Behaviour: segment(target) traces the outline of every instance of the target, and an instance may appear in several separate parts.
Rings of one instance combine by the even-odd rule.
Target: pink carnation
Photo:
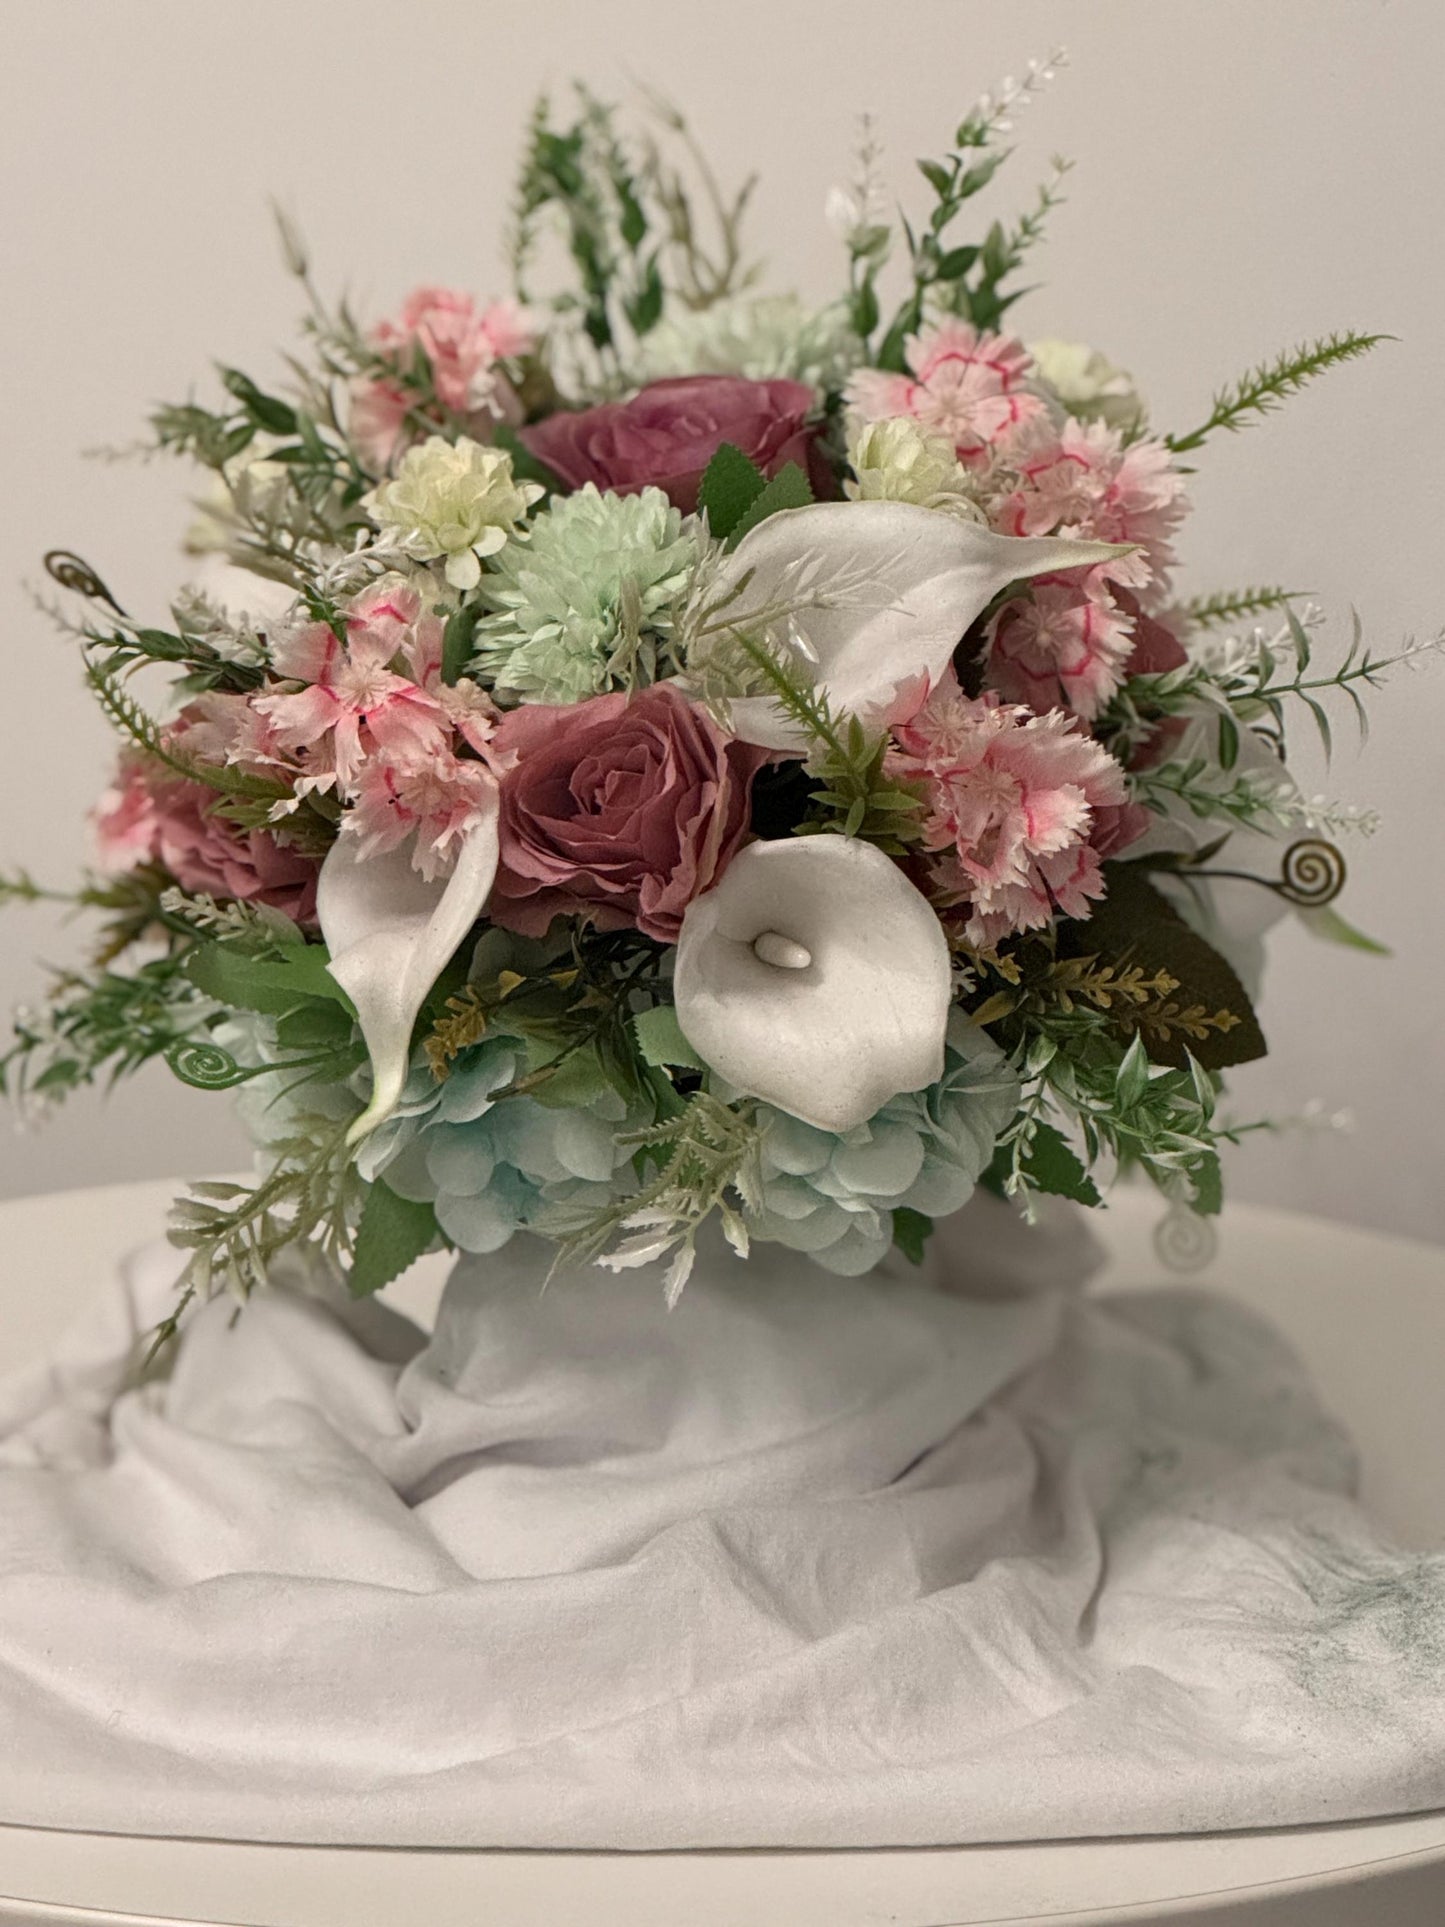
[[[419,593],[408,585],[387,577],[355,599],[346,611],[344,644],[328,623],[310,622],[276,640],[273,657],[276,673],[299,688],[255,697],[252,706],[271,726],[277,744],[291,752],[309,752],[331,773],[344,792],[351,791],[371,753],[419,754],[449,746],[450,722],[440,696],[393,666],[405,654],[425,664],[440,661],[441,623],[423,610]]]
[[[978,331],[963,320],[947,319],[908,338],[904,353],[911,375],[860,369],[849,383],[845,396],[852,409],[868,421],[910,415],[928,428],[951,436],[960,460],[975,465],[985,462],[996,445],[1014,430],[1044,413],[1045,403],[1025,386],[1033,365],[1025,347],[1014,338]]]
[[[356,784],[354,804],[343,818],[342,833],[359,837],[366,856],[392,851],[414,836],[413,866],[429,881],[450,865],[466,833],[476,824],[486,797],[496,789],[496,779],[481,762],[438,749],[422,752],[404,748],[399,754],[374,756],[364,764]]]
[[[538,936],[559,913],[584,916],[601,929],[637,928],[662,942],[675,942],[687,904],[714,885],[748,834],[751,781],[769,754],[725,735],[704,710],[688,701],[672,683],[661,683],[632,696],[611,693],[572,706],[525,705],[505,716],[494,741],[498,757],[515,760],[502,781],[501,862],[488,913],[499,925]]]
[[[372,344],[389,360],[405,370],[418,350],[426,357],[438,402],[480,431],[488,421],[521,419],[514,391],[496,363],[524,355],[535,346],[536,332],[532,318],[512,300],[499,301],[479,309],[471,296],[442,288],[422,287],[410,294],[396,320],[382,322],[372,334]],[[416,399],[402,384],[383,379],[357,383],[353,392],[349,432],[364,458],[379,469],[388,466],[400,440],[407,412]]]
[[[94,818],[102,862],[112,870],[127,870],[144,863],[157,863],[188,893],[267,904],[303,924],[315,921],[317,860],[284,847],[264,828],[245,830],[217,812],[221,797],[208,786],[176,776],[163,765],[137,755],[123,759],[116,783],[99,802]]]
[[[1071,917],[1087,917],[1091,901],[1105,893],[1099,857],[1091,841],[1096,812],[1127,803],[1125,776],[1114,759],[1059,709],[1041,717],[992,697],[966,698],[950,674],[911,721],[895,727],[888,768],[900,779],[921,783],[929,803],[925,832],[933,881],[943,902],[967,905],[965,936],[975,946],[988,947],[1019,931],[1046,926],[1056,912]]]
[[[1161,441],[1140,441],[1126,447],[1119,432],[1102,424],[1068,420],[1060,427],[1044,416],[1026,425],[1009,443],[1008,464],[1018,473],[1015,485],[999,502],[991,519],[1000,532],[1021,537],[1057,533],[1114,543],[1138,545],[1143,553],[1119,558],[1105,567],[1109,579],[1137,588],[1166,573],[1175,559],[1169,542],[1185,512],[1184,479],[1173,467],[1171,453]]]
[[[1027,594],[1005,604],[994,624],[986,675],[987,685],[1009,702],[1022,704],[1040,713],[1061,707],[1088,721],[1097,716],[1126,674],[1133,647],[1133,623],[1117,606],[1095,570],[1038,578]]]

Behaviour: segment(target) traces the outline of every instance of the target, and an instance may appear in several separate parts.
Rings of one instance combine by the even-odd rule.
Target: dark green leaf
[[[810,505],[814,498],[807,476],[796,463],[789,462],[771,479],[735,524],[727,545],[733,548],[753,528],[774,513]]]
[[[759,468],[734,444],[722,442],[710,461],[699,484],[698,509],[707,515],[710,531],[716,539],[726,541],[748,510],[765,490],[767,479]]]
[[[1200,1037],[1175,1026],[1166,1033],[1146,1025],[1141,1039],[1151,1061],[1183,1069],[1191,1055],[1207,1070],[1220,1070],[1264,1057],[1267,1047],[1247,993],[1231,965],[1185,922],[1164,895],[1149,881],[1142,866],[1124,862],[1103,866],[1109,892],[1090,918],[1066,926],[1071,955],[1095,955],[1116,966],[1140,965],[1149,975],[1162,969],[1179,984],[1170,1001],[1182,1011],[1197,1007],[1209,1016],[1226,1011],[1239,1021],[1226,1031],[1210,1028]]]
[[[1035,1188],[1045,1193],[1061,1196],[1091,1207],[1101,1204],[1100,1194],[1079,1158],[1056,1128],[1041,1122],[1035,1128],[1028,1152],[1022,1161],[1024,1174]]]
[[[952,196],[954,189],[954,172],[944,164],[928,160],[918,160],[917,165],[920,172],[933,188],[940,199],[947,199]]]
[[[1211,1152],[1202,1157],[1190,1167],[1190,1175],[1194,1188],[1193,1210],[1201,1216],[1214,1216],[1222,1212],[1223,1198],[1222,1168],[1218,1154]]]
[[[465,672],[471,658],[473,637],[480,613],[479,609],[475,606],[459,608],[450,615],[444,627],[441,670],[443,683],[453,687]]]
[[[511,460],[514,475],[520,480],[535,482],[549,494],[570,494],[570,486],[525,447],[510,424],[498,423],[493,430],[492,438],[495,445],[506,451]]]
[[[297,425],[296,411],[283,400],[263,393],[251,379],[238,370],[224,368],[220,371],[223,384],[238,401],[256,424],[271,433],[288,434],[295,432]]]
[[[1231,715],[1221,714],[1218,721],[1218,749],[1220,765],[1225,770],[1232,770],[1237,762],[1240,745],[1240,739],[1238,726]]]
[[[936,268],[937,275],[940,280],[950,281],[959,279],[972,268],[979,255],[979,249],[974,246],[961,246],[947,251],[939,258]]]
[[[892,1213],[893,1242],[911,1263],[921,1266],[927,1241],[934,1229],[934,1219],[909,1207],[898,1207]]]
[[[403,1274],[437,1240],[438,1228],[433,1204],[403,1199],[380,1179],[368,1187],[358,1226],[348,1284],[353,1297],[371,1296]]]

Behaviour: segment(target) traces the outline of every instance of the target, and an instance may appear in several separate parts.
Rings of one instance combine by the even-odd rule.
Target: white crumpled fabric
[[[125,1266],[122,1290],[53,1361],[0,1389],[0,1819],[48,1827],[308,1842],[556,1848],[906,1845],[1254,1827],[1332,1820],[1445,1805],[1445,1562],[1382,1547],[1350,1499],[1352,1455],[1277,1337],[1228,1298],[1180,1288],[1100,1302],[1019,1278],[985,1209],[941,1231],[929,1272],[834,1278],[773,1247],[746,1263],[709,1253],[675,1312],[664,1311],[654,1277],[587,1272],[538,1289],[546,1257],[523,1242],[456,1270],[431,1339],[391,1312],[275,1289],[243,1311],[217,1301],[192,1320],[169,1382],[122,1391],[130,1342],[165,1310],[175,1258],[155,1248]]]

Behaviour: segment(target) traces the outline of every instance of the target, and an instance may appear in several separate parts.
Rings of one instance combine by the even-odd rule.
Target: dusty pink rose
[[[655,381],[628,401],[557,414],[520,431],[522,443],[572,489],[591,482],[604,491],[631,495],[650,485],[659,488],[685,513],[696,510],[699,484],[706,467],[722,443],[734,444],[770,477],[791,461],[807,469],[814,458],[815,429],[807,421],[817,402],[814,390],[804,384],[782,379],[761,381],[723,375],[703,375]]]
[[[525,935],[541,935],[556,914],[581,914],[603,929],[635,927],[662,942],[675,942],[686,906],[715,883],[748,834],[750,783],[769,753],[731,738],[671,684],[658,684],[635,695],[608,694],[571,706],[526,705],[505,717],[492,743],[498,762],[517,758],[501,783],[501,862],[488,913],[495,922]]]
[[[218,794],[209,787],[174,775],[161,765],[138,756],[124,758],[114,786],[101,800],[93,817],[103,863],[112,870],[127,870],[147,861],[161,865],[184,891],[271,905],[303,925],[315,921],[317,861],[282,847],[266,829],[245,830],[217,813]]]

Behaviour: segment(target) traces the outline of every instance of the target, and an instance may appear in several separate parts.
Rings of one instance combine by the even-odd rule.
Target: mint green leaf
[[[718,540],[727,541],[745,514],[767,487],[767,479],[759,468],[734,444],[722,442],[710,461],[699,484],[698,509],[706,514],[711,534]]]
[[[1128,1111],[1136,1105],[1147,1090],[1149,1079],[1149,1060],[1142,1038],[1136,1034],[1120,1063],[1115,1078],[1115,1092],[1121,1109]]]
[[[1297,910],[1300,922],[1315,937],[1378,956],[1387,957],[1394,955],[1389,947],[1356,928],[1329,906]]]
[[[703,1071],[706,1067],[683,1035],[673,1006],[662,1004],[632,1017],[632,1027],[639,1053],[646,1065],[655,1068],[675,1067]]]
[[[909,1207],[898,1207],[892,1211],[893,1242],[908,1260],[915,1265],[922,1265],[927,1241],[934,1229],[934,1219]]]
[[[284,959],[258,958],[239,945],[224,941],[210,941],[197,944],[185,959],[184,972],[202,993],[229,1007],[284,1017],[309,998],[339,1003],[349,1014],[353,1006],[329,971],[327,950],[320,944],[291,945]]]
[[[1090,1207],[1097,1206],[1102,1202],[1100,1194],[1081,1161],[1059,1131],[1051,1125],[1042,1122],[1035,1128],[1028,1152],[1022,1162],[1024,1174],[1036,1189],[1049,1194],[1061,1196]]]
[[[353,1297],[371,1296],[396,1279],[433,1245],[439,1233],[433,1204],[402,1199],[380,1179],[368,1187],[356,1235],[348,1284]]]
[[[766,518],[777,512],[810,505],[814,500],[813,491],[805,473],[796,463],[788,462],[767,484],[734,525],[727,540],[727,547],[735,548],[742,538]]]

